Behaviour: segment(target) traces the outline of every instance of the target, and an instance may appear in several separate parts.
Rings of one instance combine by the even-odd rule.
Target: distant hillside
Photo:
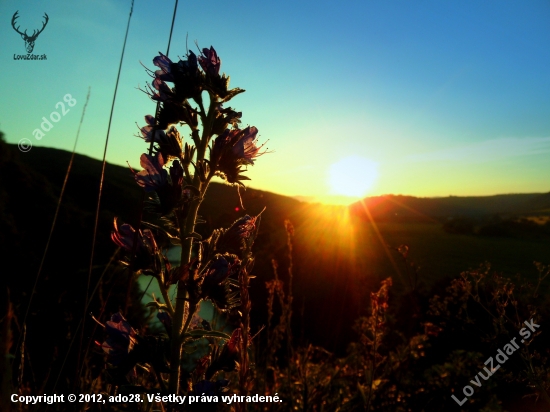
[[[252,188],[241,192],[245,210],[241,207],[236,189],[216,182],[211,186],[199,213],[207,221],[196,230],[207,237],[214,228],[227,226],[245,213],[258,214],[264,209],[259,237],[254,247],[257,256],[251,290],[255,331],[266,322],[266,295],[265,282],[273,278],[272,259],[279,261],[279,275],[286,285],[288,258],[283,220],[290,219],[295,226],[294,249],[294,306],[296,335],[329,348],[343,350],[353,335],[351,326],[358,315],[366,312],[369,294],[385,277],[394,276],[396,294],[407,288],[406,266],[394,249],[404,243],[410,247],[410,258],[421,266],[420,280],[429,286],[485,261],[492,261],[496,269],[512,274],[522,271],[531,273],[533,260],[547,262],[548,242],[534,240],[498,239],[446,234],[440,222],[450,216],[484,214],[534,213],[549,207],[550,194],[508,195],[485,197],[455,197],[431,199],[400,196],[384,196],[365,199],[368,214],[360,203],[354,204],[350,208],[312,204]],[[20,153],[16,146],[0,143],[0,246],[7,256],[19,265],[17,277],[5,277],[17,302],[24,302],[34,280],[71,154],[62,150],[34,147],[29,153]],[[36,321],[46,324],[49,317],[62,316],[78,318],[87,276],[101,162],[83,155],[76,155],[66,194],[38,292],[37,308],[44,308],[53,295],[62,314],[45,311],[36,314]],[[113,216],[119,216],[122,221],[136,224],[142,192],[128,168],[107,164],[101,208],[95,264],[100,268],[115,250],[110,238]],[[338,333],[326,334],[326,324],[338,325]],[[110,310],[115,310],[121,302],[113,301]],[[74,293],[65,292],[68,284]],[[376,224],[369,222],[369,212]],[[254,168],[248,172],[254,179]]]
[[[550,215],[550,193],[546,193],[537,196],[529,201],[524,207],[530,214],[539,214]]]
[[[366,215],[365,206],[372,217],[376,220],[385,220],[398,221],[405,220],[432,221],[436,219],[458,216],[472,216],[518,214],[524,215],[537,214],[550,214],[550,192],[548,193],[514,194],[464,197],[452,196],[441,198],[422,198],[410,196],[392,195],[369,197],[350,206],[350,211],[357,216]],[[131,212],[140,198],[141,190],[135,183],[129,168],[115,165],[107,164],[102,209]],[[60,189],[71,154],[65,151],[49,148],[35,147],[30,152],[20,155],[20,160],[27,165],[45,176]],[[67,192],[70,199],[80,207],[88,207],[89,202],[95,203],[97,194],[92,190],[87,190],[75,197],[70,195],[75,191],[79,192],[81,187],[91,188],[96,182],[101,169],[101,161],[77,153]],[[257,213],[269,204],[266,213],[271,214],[271,208],[275,209],[274,214],[294,213],[305,205],[304,198],[289,197],[254,189],[249,189],[241,192],[246,213]],[[232,217],[242,214],[242,210],[236,190],[222,183],[213,183],[210,188],[210,194],[204,202],[201,213],[206,217],[226,215]],[[133,220],[137,217],[131,214],[127,217]],[[211,201],[219,198],[223,201]]]
[[[460,197],[452,196],[444,198],[419,198],[410,196],[390,195],[367,198],[350,206],[352,213],[368,219],[370,214],[374,220],[397,221],[430,221],[438,219],[461,216],[476,217],[494,215],[523,215],[550,214],[550,193],[536,193],[532,194],[511,194],[477,197]]]
[[[207,222],[206,226],[199,226],[198,230],[206,234],[220,225],[227,225],[244,214],[258,214],[269,204],[263,215],[264,224],[268,224],[272,215],[290,215],[302,207],[303,203],[292,198],[254,189],[240,190],[245,211],[241,206],[236,188],[215,181],[210,187],[206,198],[202,205],[199,213]],[[141,200],[142,189],[136,184],[132,173],[128,167],[107,164],[101,206],[103,212],[114,217],[115,215],[132,224],[137,222],[139,204]],[[76,153],[66,192],[66,201],[85,210],[94,211],[96,206],[101,165],[101,161]],[[60,191],[71,155],[70,152],[52,148],[34,147],[27,153],[21,153],[17,156],[23,164],[45,177],[56,188],[56,193]],[[16,151],[16,145],[9,145]]]

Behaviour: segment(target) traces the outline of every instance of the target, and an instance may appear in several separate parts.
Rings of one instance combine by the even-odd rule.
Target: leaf
[[[154,224],[147,222],[143,221],[142,224],[147,227],[157,230],[158,230],[165,234],[169,239],[172,244],[180,244],[180,240],[178,236],[175,236],[172,234],[166,229]],[[179,243],[174,243],[174,242],[178,242]]]
[[[244,89],[237,88],[229,90],[225,96],[221,101],[222,102],[226,102],[233,98],[235,96],[241,93],[245,92],[245,90]],[[228,85],[229,83],[229,77],[228,79]]]
[[[173,238],[169,238],[171,244],[175,246],[177,246],[181,245],[181,240],[179,238],[175,237]]]
[[[194,238],[198,240],[202,240],[202,236],[199,234],[195,232],[191,232],[193,233],[186,234],[185,237],[188,238]]]
[[[199,349],[197,346],[193,345],[184,345],[183,347],[183,351],[187,354],[191,354],[195,352]]]
[[[240,282],[237,280],[232,278],[228,278],[229,284],[235,286],[240,286]]]
[[[158,310],[160,309],[168,311],[168,309],[167,305],[163,304],[160,303],[155,301],[152,301],[145,304],[145,307],[154,307]]]
[[[220,338],[228,340],[232,337],[231,336],[223,332],[219,331],[211,331],[200,329],[195,329],[188,332],[184,334],[184,339],[198,339],[208,337],[216,338]]]

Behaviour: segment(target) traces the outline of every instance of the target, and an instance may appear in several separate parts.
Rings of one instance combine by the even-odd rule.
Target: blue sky
[[[331,202],[330,166],[351,156],[364,158],[370,164],[376,163],[378,172],[368,194],[392,193],[425,196],[470,195],[550,191],[550,4],[546,1],[372,1],[188,2],[180,0],[170,57],[185,56],[185,34],[189,35],[188,48],[215,46],[222,60],[222,70],[231,76],[231,85],[248,90],[230,103],[243,113],[243,124],[255,125],[273,153],[262,157],[249,171],[252,187]],[[0,98],[0,129],[13,144],[26,137],[35,145],[71,150],[88,87],[93,88],[77,151],[97,158],[101,158],[130,1],[1,1],[0,25],[3,89]],[[139,154],[147,148],[134,134],[146,114],[153,113],[155,105],[139,90],[149,79],[139,61],[152,68],[152,59],[160,50],[165,53],[174,2],[135,1],[110,138],[108,162],[139,166]],[[44,11],[49,14],[49,24],[37,39],[33,54],[47,54],[47,61],[14,60],[13,54],[25,54],[24,42],[11,26],[11,18],[17,9],[22,30],[40,28]],[[38,142],[32,134],[68,92],[78,103]],[[359,184],[366,178],[360,169],[348,179]]]

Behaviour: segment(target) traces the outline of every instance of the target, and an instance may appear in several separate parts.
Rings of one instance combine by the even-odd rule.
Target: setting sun
[[[378,176],[377,164],[371,160],[358,156],[351,156],[342,159],[331,165],[328,174],[328,182],[330,189],[330,193],[334,195],[341,195],[359,198],[365,196],[373,186]]]

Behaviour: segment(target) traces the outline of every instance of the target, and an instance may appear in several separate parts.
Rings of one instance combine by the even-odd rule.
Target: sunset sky
[[[173,60],[186,54],[185,34],[189,34],[188,48],[215,46],[222,60],[222,70],[231,76],[231,85],[248,90],[231,101],[231,106],[243,112],[243,125],[255,125],[272,153],[261,157],[248,173],[251,187],[330,203],[342,200],[330,197],[342,188],[364,187],[355,195],[404,194],[423,196],[477,195],[550,191],[550,3],[546,1],[299,1],[207,1],[180,1],[170,54]],[[89,85],[91,95],[77,151],[97,159],[102,156],[115,81],[131,2],[120,0],[76,1],[1,1],[0,6],[2,81],[0,129],[11,144],[27,137],[35,145],[71,150]],[[107,160],[115,164],[139,166],[139,157],[147,145],[134,136],[145,114],[154,114],[155,104],[137,89],[150,81],[140,62],[153,69],[152,59],[159,51],[166,52],[174,1],[135,1],[112,126]],[[14,11],[19,10],[18,26],[31,32],[40,27],[45,11],[50,21],[37,40],[33,54],[47,54],[47,61],[14,60],[14,55],[26,53],[23,41],[10,25]],[[39,142],[32,133],[68,93],[78,102]]]

